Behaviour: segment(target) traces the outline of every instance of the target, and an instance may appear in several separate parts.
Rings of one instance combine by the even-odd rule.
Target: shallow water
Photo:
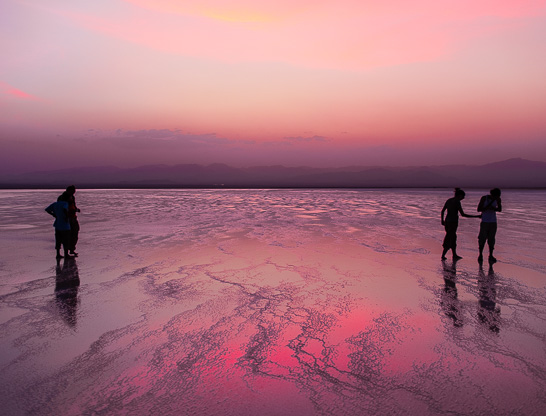
[[[476,263],[479,220],[462,218],[458,229],[460,262],[439,261],[443,236],[439,213],[451,190],[84,190],[77,192],[81,229],[78,259],[55,264],[52,219],[42,210],[58,196],[59,191],[0,191],[0,264],[1,406],[7,414],[147,414],[229,415],[462,414],[544,414],[546,410],[546,191],[504,191],[504,212],[499,214],[496,255],[499,261],[491,268]],[[472,215],[482,192],[470,191],[462,205]]]

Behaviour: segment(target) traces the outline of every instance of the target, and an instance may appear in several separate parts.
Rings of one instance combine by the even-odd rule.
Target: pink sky
[[[192,3],[169,0],[97,0],[88,2],[5,0],[0,6],[0,143],[4,150],[0,159],[4,169],[19,169],[23,166],[47,167],[112,164],[124,167],[150,163],[226,163],[236,165],[271,164],[329,166],[384,164],[403,165],[457,163],[484,163],[511,157],[546,160],[546,1],[480,1],[394,0],[378,2],[350,0],[282,0],[262,2],[247,0],[206,0]]]

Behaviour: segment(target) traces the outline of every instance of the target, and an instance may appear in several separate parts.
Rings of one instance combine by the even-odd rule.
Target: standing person
[[[486,195],[481,198],[477,208],[477,211],[482,213],[482,220],[480,226],[480,230],[478,238],[479,246],[479,253],[478,262],[483,263],[483,251],[487,240],[489,248],[489,263],[493,264],[498,260],[493,256],[493,252],[495,245],[495,240],[497,228],[497,218],[496,213],[502,211],[501,197],[501,191],[498,187],[490,190],[490,194]]]
[[[454,262],[463,258],[456,253],[457,233],[459,212],[463,217],[474,218],[479,218],[479,215],[469,215],[465,213],[462,208],[461,202],[465,197],[465,192],[459,188],[455,188],[455,195],[446,201],[441,212],[441,224],[445,226],[446,234],[443,243],[442,261],[446,259],[446,254],[451,248]],[[447,214],[444,220],[444,215],[447,210]]]
[[[70,224],[70,253],[74,256],[78,255],[75,251],[78,240],[79,232],[80,228],[79,223],[77,218],[77,214],[81,210],[77,208],[75,200],[76,187],[73,185],[71,185],[66,188],[65,195],[66,193],[68,197],[68,216]]]
[[[63,257],[60,252],[61,246],[62,244],[64,251],[64,257],[73,257],[68,254],[70,243],[70,225],[68,215],[68,196],[63,193],[58,199],[57,202],[51,204],[44,210],[56,218],[53,225],[55,228],[55,247],[58,259]]]

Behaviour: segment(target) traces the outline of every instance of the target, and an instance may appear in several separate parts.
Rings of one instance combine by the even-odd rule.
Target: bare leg
[[[493,255],[493,251],[495,247],[496,224],[495,223],[495,227],[492,231],[490,236],[488,240],[489,252],[489,263],[492,264],[496,262],[497,260]]]
[[[493,264],[494,263],[498,260],[493,256],[493,251],[494,249],[490,247],[489,250],[489,263]]]
[[[482,241],[480,238],[479,243],[479,253],[478,262],[481,263],[483,262],[483,252],[485,244],[485,241]]]

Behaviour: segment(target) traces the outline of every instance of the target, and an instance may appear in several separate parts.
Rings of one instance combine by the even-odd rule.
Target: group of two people
[[[495,244],[495,239],[497,228],[497,220],[496,213],[502,211],[501,197],[501,191],[497,188],[491,189],[489,195],[482,196],[476,210],[482,214],[476,215],[469,215],[465,213],[462,208],[461,202],[465,197],[465,193],[461,188],[456,188],[454,197],[447,200],[441,212],[441,221],[445,228],[446,233],[443,244],[442,260],[446,259],[446,255],[449,250],[452,250],[453,258],[454,262],[462,258],[456,253],[458,220],[459,212],[463,217],[476,218],[481,218],[480,230],[478,235],[479,251],[478,262],[483,263],[483,251],[487,242],[489,249],[489,264],[496,263],[496,259],[493,255]]]
[[[57,201],[49,205],[45,210],[47,212],[55,218],[53,226],[55,227],[55,247],[57,255],[57,259],[63,258],[60,251],[62,245],[64,251],[64,258],[76,257],[78,255],[75,251],[80,228],[77,218],[77,213],[80,212],[76,205],[75,197],[76,189],[74,185],[70,185],[66,189],[58,198]]]

